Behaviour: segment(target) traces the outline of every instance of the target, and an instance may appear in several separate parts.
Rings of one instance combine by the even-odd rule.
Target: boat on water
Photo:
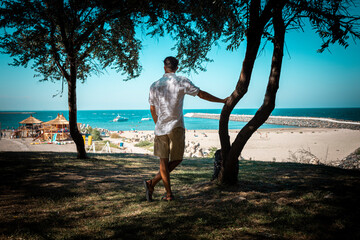
[[[147,117],[146,118],[142,118],[141,121],[148,121],[152,119],[148,117]]]
[[[121,115],[116,115],[118,116],[111,121],[113,122],[117,122],[128,121],[128,118],[120,116]]]

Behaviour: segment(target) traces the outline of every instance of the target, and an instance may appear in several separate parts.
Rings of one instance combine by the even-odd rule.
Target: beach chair
[[[92,142],[92,143],[88,149],[87,151],[89,152],[92,151],[94,153],[96,153],[95,142]]]
[[[55,133],[52,138],[51,141],[52,143],[56,143],[57,141],[56,142],[57,134],[58,133]]]

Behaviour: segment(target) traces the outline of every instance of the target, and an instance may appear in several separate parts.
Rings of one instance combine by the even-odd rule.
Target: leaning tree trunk
[[[68,99],[69,113],[69,117],[70,133],[72,138],[76,145],[77,149],[77,156],[78,158],[83,159],[87,158],[87,154],[86,154],[84,141],[78,129],[77,122],[77,118],[76,87],[76,78],[77,80],[76,73],[76,63],[72,62],[70,68],[70,74],[68,82]]]
[[[231,184],[237,181],[238,169],[237,165],[237,161],[227,160],[232,147],[230,143],[230,140],[228,128],[228,124],[231,112],[239,101],[246,93],[248,89],[255,60],[257,55],[261,40],[261,35],[257,34],[252,35],[248,34],[248,44],[240,76],[235,90],[232,94],[229,101],[223,108],[220,116],[219,127],[219,133],[221,145],[222,159],[222,168],[219,177],[221,183]]]
[[[276,95],[279,84],[283,53],[285,30],[284,22],[282,18],[282,6],[278,5],[275,9],[273,18],[273,22],[275,34],[274,39],[274,47],[270,75],[268,84],[263,104],[256,113],[254,117],[243,128],[238,134],[231,146],[230,145],[228,134],[227,125],[230,113],[223,110],[229,108],[225,105],[221,114],[226,113],[225,117],[222,115],[223,119],[220,118],[220,130],[219,128],[220,139],[226,134],[226,139],[221,140],[226,143],[224,150],[222,144],[223,161],[222,170],[219,179],[221,183],[229,184],[232,185],[237,183],[238,177],[238,159],[245,145],[254,132],[268,119],[275,106]],[[243,74],[250,74],[246,77],[250,78],[251,73],[253,65],[244,65],[248,59],[245,56],[242,72],[239,81],[241,83]],[[248,84],[243,84],[239,85],[247,88]],[[226,130],[221,128],[222,124],[226,126]],[[229,145],[225,142],[226,140]],[[224,123],[226,120],[226,125]]]
[[[250,12],[249,27],[247,35],[247,45],[246,52],[242,67],[241,73],[238,82],[234,91],[231,95],[229,101],[224,106],[220,115],[219,128],[219,136],[221,145],[222,167],[219,176],[219,181],[222,183],[231,183],[237,181],[238,169],[236,161],[228,161],[228,155],[231,149],[230,139],[228,129],[228,124],[231,112],[239,101],[247,92],[250,81],[253,68],[256,58],[261,41],[262,31],[268,19],[266,18],[261,19],[259,15],[260,5],[260,1],[252,1],[250,7]]]

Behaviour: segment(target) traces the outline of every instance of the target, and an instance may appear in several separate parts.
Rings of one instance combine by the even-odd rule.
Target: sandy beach
[[[329,164],[343,159],[360,147],[360,130],[340,129],[310,128],[284,128],[282,129],[261,129],[255,132],[246,145],[242,153],[242,158],[249,160],[280,162],[293,162],[320,163]],[[184,156],[186,157],[206,157],[213,148],[220,148],[220,144],[218,134],[216,130],[186,130],[186,143],[187,147]],[[76,152],[76,148],[74,143],[70,143],[62,145],[54,144],[32,144],[32,139],[28,138],[20,139],[1,138],[0,143],[0,151],[31,151]],[[141,141],[147,141],[152,142],[154,137],[153,131],[126,131],[120,133],[120,138],[103,137],[107,140],[119,147],[121,142],[123,146],[121,149],[112,147],[111,153],[139,153],[152,155],[151,151],[140,147],[136,147],[135,144]],[[239,130],[230,130],[230,136],[232,142]],[[88,150],[90,146],[86,146]],[[97,153],[101,152],[98,149]]]

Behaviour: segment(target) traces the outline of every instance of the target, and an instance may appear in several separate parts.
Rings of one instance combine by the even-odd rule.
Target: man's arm
[[[155,123],[156,125],[158,118],[158,117],[156,113],[156,110],[154,105],[150,105],[150,109],[153,120]]]
[[[226,102],[228,98],[222,99],[219,98],[212,95],[205,91],[199,90],[198,94],[196,95],[202,99],[212,102],[226,103]]]

